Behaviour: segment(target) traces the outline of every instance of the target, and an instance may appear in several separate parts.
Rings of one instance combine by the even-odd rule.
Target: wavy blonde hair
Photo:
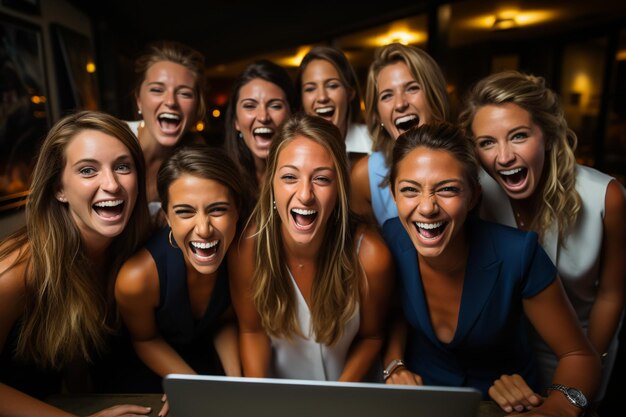
[[[322,118],[299,113],[289,118],[279,129],[272,142],[268,157],[267,172],[253,216],[258,228],[256,239],[256,268],[252,287],[253,299],[266,332],[272,336],[289,338],[302,333],[297,324],[295,290],[290,277],[284,252],[280,217],[273,208],[274,202],[273,180],[277,170],[278,157],[283,149],[296,138],[305,137],[321,145],[330,153],[335,165],[338,185],[338,201],[326,227],[323,245],[317,257],[318,268],[312,289],[311,316],[313,333],[318,342],[330,345],[338,341],[344,330],[345,324],[354,314],[358,302],[360,269],[356,252],[354,234],[356,227],[349,209],[350,184],[345,144],[338,128]]]
[[[16,355],[32,361],[39,366],[58,369],[75,359],[82,358],[89,361],[94,353],[106,349],[106,335],[114,329],[117,317],[113,304],[113,286],[116,275],[123,261],[140,247],[149,232],[149,215],[146,195],[144,158],[137,140],[126,124],[109,115],[100,112],[84,111],[65,117],[52,128],[43,143],[34,169],[30,195],[26,207],[26,226],[8,237],[0,252],[0,260],[18,251],[17,259],[9,269],[19,264],[25,264],[25,303]],[[66,162],[66,148],[75,136],[85,130],[96,130],[119,139],[129,150],[134,162],[138,180],[138,196],[127,225],[123,232],[113,240],[106,253],[109,269],[105,271],[106,281],[102,282],[84,252],[80,232],[67,207],[55,198]]]
[[[514,103],[529,113],[533,122],[540,127],[545,143],[547,163],[542,174],[543,188],[537,191],[541,193],[542,202],[529,228],[538,233],[541,241],[546,232],[556,220],[558,227],[558,244],[562,245],[567,234],[576,221],[581,208],[581,199],[575,188],[576,182],[576,161],[574,153],[577,143],[576,134],[568,127],[562,107],[556,94],[546,86],[544,78],[515,71],[506,71],[485,77],[472,88],[466,98],[464,108],[459,117],[459,123],[469,136],[473,136],[472,123],[477,111],[482,107],[488,105],[500,105],[506,103]]]
[[[375,55],[368,72],[365,101],[367,128],[373,140],[373,150],[382,152],[387,166],[391,166],[392,153],[395,141],[381,124],[381,118],[378,112],[378,97],[379,93],[377,79],[382,69],[390,65],[400,62],[404,62],[424,93],[428,108],[432,114],[433,121],[447,121],[450,116],[450,107],[445,78],[438,65],[430,55],[418,47],[404,45],[399,43],[393,43],[380,47],[375,51]]]

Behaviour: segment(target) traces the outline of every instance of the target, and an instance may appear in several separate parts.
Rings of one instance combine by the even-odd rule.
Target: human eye
[[[183,218],[188,218],[192,217],[195,213],[195,211],[189,207],[179,207],[174,209],[174,212],[178,217]]]
[[[417,196],[419,192],[417,188],[413,186],[406,185],[406,186],[401,187],[399,191],[404,197],[408,197],[408,198]]]
[[[179,94],[184,98],[191,99],[195,98],[195,94],[194,94],[193,90],[189,90],[185,89],[186,90],[180,90]]]
[[[407,85],[407,91],[413,93],[417,92],[421,90],[420,86],[417,82],[413,82]]]
[[[487,149],[491,147],[495,144],[494,140],[490,138],[480,138],[476,140],[476,144],[479,149]]]
[[[328,84],[328,88],[332,90],[334,90],[342,87],[342,84],[338,82],[335,81]]]
[[[295,175],[290,173],[288,173],[281,175],[281,177],[280,177],[282,181],[288,183],[292,183],[296,181],[297,179]]]
[[[84,167],[80,167],[78,171],[81,176],[88,177],[94,176],[96,173],[97,172],[95,168],[88,166]]]
[[[223,215],[228,212],[228,206],[224,204],[214,206],[210,207],[208,212],[211,216],[216,217],[222,216]]]
[[[115,168],[116,171],[122,173],[128,173],[132,172],[133,168],[133,165],[130,163],[119,163]]]
[[[388,92],[384,92],[379,95],[379,100],[384,102],[389,100],[392,98],[392,94]]]
[[[461,191],[462,190],[458,187],[456,186],[452,186],[448,185],[450,186],[444,186],[440,188],[437,190],[437,194],[446,197],[452,197],[458,195]]]
[[[158,94],[163,92],[165,90],[161,87],[157,86],[153,86],[149,88],[149,90],[151,93],[155,93]]]
[[[276,102],[272,102],[269,107],[274,110],[282,110],[284,107],[283,103],[278,101]]]
[[[328,185],[332,183],[332,179],[330,177],[322,175],[318,176],[317,175],[314,179],[314,182],[321,185]]]
[[[303,87],[303,92],[307,93],[311,93],[312,92],[316,89],[314,85],[307,85]]]
[[[511,139],[511,140],[516,141],[520,141],[528,138],[529,136],[527,132],[525,131],[520,131],[512,134]]]

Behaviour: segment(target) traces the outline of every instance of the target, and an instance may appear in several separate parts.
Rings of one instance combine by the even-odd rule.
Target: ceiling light
[[[496,31],[512,29],[518,26],[514,18],[510,17],[506,18],[500,17],[496,17],[492,26],[492,29]]]

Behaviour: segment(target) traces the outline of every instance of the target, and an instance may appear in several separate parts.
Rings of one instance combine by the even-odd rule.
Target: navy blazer
[[[488,399],[488,388],[503,374],[517,373],[523,376],[532,388],[537,387],[537,378],[532,347],[528,338],[529,323],[524,314],[522,300],[534,296],[553,282],[556,277],[556,269],[538,242],[536,233],[523,231],[468,216],[466,226],[470,247],[456,332],[451,343],[443,343],[437,337],[432,326],[421,280],[416,249],[398,218],[387,221],[383,228],[383,235],[393,255],[398,271],[400,295],[405,316],[410,326],[404,359],[409,369],[422,377],[425,385],[466,386],[478,389]]]

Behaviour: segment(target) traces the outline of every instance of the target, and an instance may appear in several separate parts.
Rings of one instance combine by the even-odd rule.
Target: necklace
[[[519,211],[515,211],[515,215],[517,222],[520,227],[524,227],[525,225],[524,221],[522,220],[521,215]]]

